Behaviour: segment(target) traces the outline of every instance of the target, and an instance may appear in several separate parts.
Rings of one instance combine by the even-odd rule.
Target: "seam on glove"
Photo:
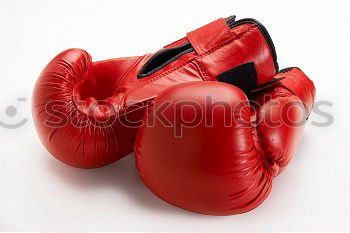
[[[195,64],[197,68],[200,72],[203,80],[206,81],[208,81],[208,77],[209,77],[204,66],[203,65],[200,61],[196,61],[196,60],[192,63]]]

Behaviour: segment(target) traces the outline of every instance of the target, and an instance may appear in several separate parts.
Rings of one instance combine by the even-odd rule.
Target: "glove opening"
[[[158,52],[151,57],[141,69],[138,75],[138,78],[143,78],[148,76],[163,68],[168,64],[174,61],[184,54],[194,51],[190,43],[187,42],[182,45],[170,48],[165,49]]]

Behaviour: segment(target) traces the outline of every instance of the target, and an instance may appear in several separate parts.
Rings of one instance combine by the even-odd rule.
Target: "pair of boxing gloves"
[[[45,68],[37,81],[33,95],[33,117],[40,139],[49,152],[62,162],[79,168],[96,168],[117,161],[135,150],[136,165],[143,182],[155,195],[174,205],[194,212],[215,215],[228,215],[246,212],[258,206],[268,195],[272,186],[272,181],[286,166],[297,148],[302,136],[305,121],[310,114],[315,96],[315,86],[299,68],[290,68],[279,71],[274,45],[264,26],[254,19],[235,20],[235,16],[224,19],[219,19],[187,34],[184,38],[166,46],[154,54],[92,62],[90,55],[82,49],[69,49],[56,56]]]

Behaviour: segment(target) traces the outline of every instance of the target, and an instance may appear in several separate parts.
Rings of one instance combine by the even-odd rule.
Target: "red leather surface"
[[[221,18],[204,26],[191,32],[187,33],[187,37],[189,41],[194,48],[197,54],[201,55],[216,47],[227,40],[231,38],[231,35],[230,30],[225,21],[223,18]]]
[[[268,195],[271,190],[273,178],[283,170],[290,160],[301,140],[304,125],[296,124],[304,121],[307,117],[309,112],[305,113],[304,105],[309,106],[313,104],[315,89],[312,83],[299,69],[295,68],[276,77],[285,77],[284,81],[257,94],[254,105],[247,102],[247,98],[241,90],[228,84],[216,82],[192,82],[176,85],[159,94],[144,116],[145,123],[140,127],[135,145],[136,164],[142,180],[152,192],[165,201],[182,208],[198,213],[214,215],[227,215],[243,213],[251,210],[258,206]],[[170,100],[170,105],[161,112],[155,110]],[[196,104],[191,107],[182,105],[183,100],[190,101]],[[214,107],[206,102],[209,95],[212,99],[212,103],[217,103],[219,107]],[[226,117],[232,117],[232,125],[224,125]],[[183,130],[181,135],[175,134],[179,128]],[[272,125],[271,121],[280,123],[280,125]]]
[[[183,55],[163,68],[147,77],[138,80],[137,76],[140,70],[153,54],[137,57],[122,58],[96,62],[92,62],[91,58],[88,53],[80,49],[72,49],[64,51],[56,57],[45,67],[36,84],[33,95],[33,116],[36,127],[41,140],[49,152],[65,163],[76,167],[91,168],[102,166],[120,159],[132,151],[137,128],[143,115],[144,107],[135,111],[136,106],[154,98],[161,92],[175,84],[193,81],[214,80],[218,74],[239,65],[249,62],[254,62],[258,78],[258,85],[265,83],[271,79],[276,72],[270,49],[262,34],[256,25],[248,23],[230,29],[222,25],[223,19],[208,25],[221,25],[216,29],[211,26],[206,26],[209,34],[205,36],[206,30],[199,29],[189,34],[196,38],[195,47],[201,54],[194,51]],[[58,116],[66,115],[65,120],[60,127],[48,127],[45,122],[52,120],[59,121]],[[167,48],[188,42],[188,38],[184,38],[165,47]],[[48,103],[62,102],[52,110],[48,112],[46,108]],[[214,31],[221,36],[216,39],[210,33]],[[82,121],[86,125],[77,127]],[[214,40],[208,41],[208,37]],[[225,31],[221,33],[219,29]]]
[[[64,163],[77,167],[82,167],[86,168],[97,167],[113,162],[127,154],[132,150],[132,144],[137,128],[133,127],[125,127],[112,116],[117,114],[109,105],[97,104],[96,99],[107,98],[114,93],[114,85],[119,82],[123,75],[137,58],[131,58],[117,59],[94,63],[91,62],[91,58],[85,51],[77,49],[72,49],[64,52],[57,56],[49,63],[40,76],[35,88],[33,95],[33,116],[35,125],[40,138],[42,142],[49,152]],[[90,104],[96,105],[93,112],[88,112],[88,108]],[[104,127],[103,123],[110,115],[110,120],[104,123],[109,127]],[[57,125],[51,126],[47,121],[59,123]],[[142,117],[136,112],[132,112],[136,117]],[[95,118],[101,121],[102,123],[94,122]],[[124,141],[117,140],[121,138],[127,143],[120,145]],[[129,116],[127,115],[118,117],[121,118]]]

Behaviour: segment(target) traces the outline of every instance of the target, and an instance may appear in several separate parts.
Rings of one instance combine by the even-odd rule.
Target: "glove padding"
[[[228,84],[217,82],[193,82],[176,85],[159,94],[147,111],[144,117],[144,124],[140,127],[135,145],[136,164],[142,180],[153,193],[165,201],[181,208],[199,213],[213,215],[229,215],[243,213],[251,210],[258,206],[270,193],[273,178],[279,174],[287,165],[298,146],[303,134],[304,122],[310,113],[315,98],[315,89],[313,84],[299,68],[291,68],[276,75],[277,82],[272,86],[255,93],[253,99],[249,101],[246,95],[238,88]]]

